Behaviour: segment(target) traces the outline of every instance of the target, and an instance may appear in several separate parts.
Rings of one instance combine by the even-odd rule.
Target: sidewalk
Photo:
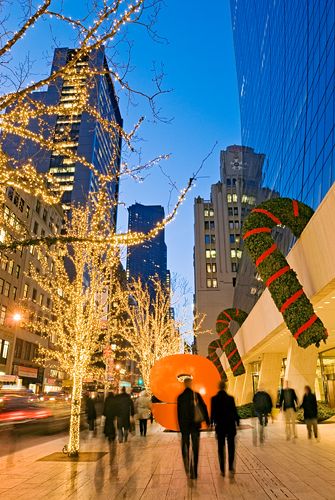
[[[131,437],[128,443],[116,444],[114,452],[105,455],[95,462],[72,462],[38,461],[44,457],[61,450],[66,441],[63,437],[27,449],[0,459],[0,498],[6,500],[18,499],[31,500],[45,499],[50,500],[74,499],[79,500],[97,499],[112,500],[130,499],[135,500],[191,499],[204,500],[292,500],[335,500],[335,422],[320,425],[321,443],[308,442],[305,425],[298,425],[298,439],[295,444],[285,441],[283,424],[278,422],[266,428],[266,442],[253,447],[253,433],[256,427],[239,431],[237,442],[236,472],[233,478],[220,476],[217,457],[216,442],[213,432],[201,433],[198,479],[189,486],[184,473],[181,455],[179,434],[164,432],[158,424],[148,425],[148,435],[145,439],[138,435]],[[81,452],[109,452],[107,441],[99,428],[98,437],[89,442],[82,441]],[[255,426],[256,422],[244,422]]]

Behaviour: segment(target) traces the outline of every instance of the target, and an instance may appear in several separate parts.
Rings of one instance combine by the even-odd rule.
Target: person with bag
[[[126,393],[126,389],[123,385],[121,394],[119,394],[115,397],[116,413],[117,419],[118,439],[119,443],[123,443],[123,438],[127,442],[130,425],[130,417],[134,417],[134,406],[131,397]]]
[[[280,400],[280,408],[282,408],[284,413],[284,417],[286,424],[286,439],[290,441],[291,435],[291,427],[292,429],[292,439],[293,443],[297,437],[296,426],[295,419],[296,421],[296,411],[298,404],[297,396],[293,388],[289,388],[289,384],[286,379],[284,382],[284,387],[281,393]]]
[[[147,420],[149,419],[151,410],[151,401],[146,391],[142,391],[139,396],[137,400],[137,410],[140,426],[140,435],[146,437],[147,429]]]
[[[228,450],[229,472],[234,473],[235,443],[236,429],[239,425],[239,418],[233,396],[228,395],[225,390],[227,385],[224,381],[220,381],[218,394],[212,398],[211,405],[211,423],[216,425],[215,426],[218,444],[218,452],[221,474],[225,476],[225,442],[227,438]]]
[[[193,391],[192,388],[192,378],[185,378],[184,382],[185,390],[178,396],[177,405],[178,421],[181,433],[182,455],[185,469],[187,476],[189,473],[191,479],[197,479],[197,472],[199,451],[200,431],[201,425],[204,420],[208,426],[210,423],[206,404],[204,402],[200,394]],[[192,441],[192,456],[190,461],[190,438]]]

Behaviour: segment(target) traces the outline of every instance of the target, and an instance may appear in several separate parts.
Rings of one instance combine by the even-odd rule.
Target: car
[[[64,391],[62,390],[60,391],[52,391],[40,394],[38,398],[39,401],[46,403],[62,403],[67,402],[70,398],[68,394]]]
[[[131,390],[131,394],[130,394],[132,399],[134,399],[138,398],[141,392],[146,390],[147,389],[143,386],[134,386]]]

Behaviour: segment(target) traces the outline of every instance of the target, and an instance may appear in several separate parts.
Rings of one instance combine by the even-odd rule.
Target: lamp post
[[[121,367],[119,363],[117,363],[115,367],[117,378],[116,376],[117,384],[117,393],[121,392],[120,391],[120,369]]]

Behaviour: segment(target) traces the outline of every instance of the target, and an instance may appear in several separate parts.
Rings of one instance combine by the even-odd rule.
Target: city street
[[[140,437],[138,427],[128,443],[118,444],[108,453],[108,445],[99,427],[97,438],[82,440],[81,452],[84,459],[91,462],[71,461],[64,455],[64,461],[40,460],[60,451],[66,442],[66,435],[49,442],[30,447],[13,455],[1,458],[0,491],[1,498],[8,500],[19,498],[39,500],[45,498],[49,500],[76,499],[80,500],[97,499],[174,499],[266,500],[270,499],[333,500],[335,496],[335,418],[320,425],[321,442],[308,442],[305,425],[298,425],[298,439],[295,444],[286,441],[283,423],[268,424],[265,444],[254,446],[256,420],[242,422],[248,427],[238,432],[236,470],[235,476],[220,477],[216,449],[216,441],[213,432],[203,432],[201,437],[198,479],[188,483],[183,468],[180,447],[180,434],[166,432],[157,424],[149,425],[147,438]],[[99,460],[94,452],[106,453]]]

